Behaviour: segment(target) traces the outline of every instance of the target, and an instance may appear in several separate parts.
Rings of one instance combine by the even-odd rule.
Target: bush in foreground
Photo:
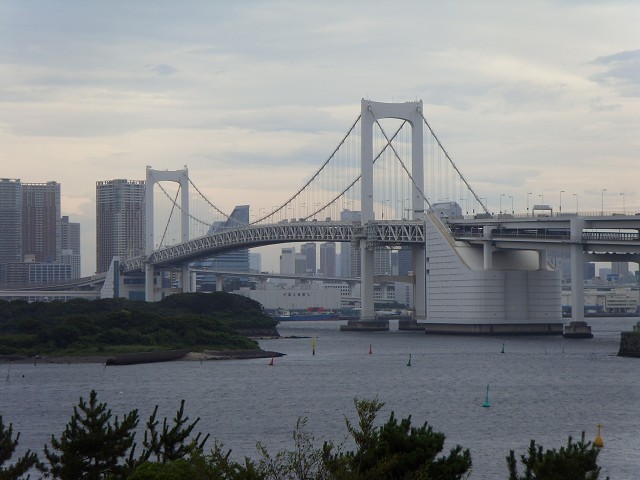
[[[184,412],[184,400],[172,421],[157,419],[157,406],[147,422],[140,454],[136,456],[135,432],[139,419],[137,410],[131,411],[120,420],[112,415],[106,404],[98,402],[96,391],[91,391],[88,402],[81,398],[60,438],[51,437],[51,445],[45,445],[46,464],[40,463],[34,453],[28,452],[9,467],[4,466],[14,453],[19,435],[14,439],[11,425],[6,429],[0,416],[0,480],[18,480],[36,466],[48,478],[102,480],[158,480],[162,479],[225,480],[387,480],[461,480],[469,477],[472,464],[469,450],[456,445],[446,456],[442,454],[445,438],[444,434],[435,431],[426,423],[419,427],[411,426],[411,416],[398,421],[393,412],[384,424],[376,426],[377,417],[384,404],[376,400],[354,400],[357,417],[357,425],[345,417],[346,427],[355,445],[354,451],[327,440],[318,448],[315,439],[306,429],[307,418],[299,419],[292,435],[293,449],[271,454],[263,444],[258,443],[259,460],[244,458],[244,462],[236,462],[217,440],[209,454],[203,449],[210,435],[192,434],[199,419],[190,423]],[[598,450],[589,442],[584,442],[584,433],[580,442],[574,442],[570,437],[566,447],[546,451],[532,440],[527,454],[519,458],[525,469],[524,476],[520,476],[514,451],[506,458],[510,480],[597,480],[601,472],[597,464]]]

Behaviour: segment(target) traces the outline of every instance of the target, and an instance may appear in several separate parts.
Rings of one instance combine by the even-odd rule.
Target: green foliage
[[[163,479],[226,480],[454,480],[468,478],[472,464],[469,451],[457,445],[446,455],[441,455],[446,437],[425,423],[420,427],[411,427],[411,417],[398,420],[392,412],[386,423],[376,427],[376,419],[384,404],[376,400],[354,400],[358,419],[356,425],[345,417],[346,427],[355,444],[355,451],[345,451],[328,440],[318,449],[313,435],[306,430],[307,418],[299,418],[292,436],[294,447],[272,456],[260,442],[257,446],[261,457],[257,463],[246,457],[243,463],[235,462],[217,441],[209,455],[202,450],[210,435],[190,437],[199,419],[190,423],[184,412],[184,399],[171,422],[164,418],[161,429],[156,406],[146,425],[142,454],[135,458],[134,431],[138,423],[137,409],[125,415],[121,423],[103,403],[98,403],[96,391],[91,391],[88,404],[82,397],[60,439],[51,436],[51,449],[45,444],[45,456],[50,465],[39,464],[35,454],[28,452],[11,467],[3,467],[15,451],[19,436],[13,439],[11,425],[5,428],[0,415],[0,480],[18,479],[34,466],[54,478],[64,479],[157,480]],[[585,442],[583,433],[581,441],[575,443],[570,436],[566,447],[546,451],[532,440],[527,454],[520,457],[525,469],[524,476],[519,476],[515,454],[511,451],[507,461],[511,480],[597,480],[601,472],[597,464],[598,450],[589,442]]]
[[[568,438],[567,446],[556,449],[543,451],[543,447],[531,440],[527,455],[521,455],[521,461],[525,468],[524,476],[519,475],[514,450],[510,451],[510,455],[506,458],[510,476],[508,480],[598,480],[601,469],[597,465],[597,458],[600,451],[589,442],[585,442],[583,431],[581,441],[573,442],[572,437]]]
[[[257,343],[247,338],[246,334],[257,332],[274,332],[277,322],[265,315],[259,303],[245,297],[221,292],[206,294],[181,294],[169,296],[160,302],[150,303],[131,301],[124,299],[82,300],[44,302],[4,301],[0,303],[0,354],[96,354],[179,349],[205,350],[226,349],[256,349]]]
[[[388,421],[378,429],[373,423],[384,404],[376,400],[356,400],[354,402],[358,416],[358,428],[354,427],[349,420],[346,420],[348,431],[356,443],[357,451],[333,454],[330,446],[325,445],[325,461],[334,479],[396,479],[417,480],[424,479],[457,480],[467,477],[472,465],[470,452],[457,445],[447,456],[435,457],[443,450],[445,435],[434,431],[426,423],[420,428],[411,427],[411,421],[409,417],[398,422],[392,412]]]
[[[20,434],[18,433],[13,439],[13,428],[11,423],[7,428],[3,422],[2,416],[0,414],[0,480],[18,480],[33,467],[38,464],[37,454],[27,451],[23,456],[19,458],[11,466],[5,466],[5,463],[9,461],[13,455],[18,444]]]
[[[328,480],[332,478],[325,462],[325,450],[331,450],[334,446],[330,443],[325,443],[324,449],[315,449],[314,444],[314,436],[306,430],[307,418],[299,418],[292,436],[294,444],[294,449],[290,451],[281,451],[272,457],[263,444],[258,443],[257,447],[262,457],[259,464],[259,468],[265,480]]]
[[[136,427],[138,423],[138,412],[134,410],[124,416],[121,423],[116,416],[111,422],[112,414],[105,403],[97,403],[97,393],[92,389],[88,403],[81,397],[72,417],[60,439],[52,435],[51,440],[51,450],[46,444],[44,453],[49,463],[48,467],[43,466],[42,470],[56,478],[64,480],[76,480],[81,478],[87,480],[96,480],[110,478],[125,478],[129,468],[125,463],[127,456],[131,457]]]
[[[184,415],[184,400],[182,400],[180,406],[173,420],[173,425],[169,426],[166,417],[163,421],[162,430],[158,430],[159,421],[156,419],[158,407],[156,406],[146,425],[147,429],[144,435],[143,446],[144,450],[140,458],[144,461],[148,460],[151,456],[155,456],[157,462],[163,463],[171,462],[191,455],[195,452],[202,452],[204,445],[209,437],[208,433],[201,441],[201,433],[198,433],[194,440],[190,440],[191,433],[199,421],[199,417],[192,424],[187,424],[189,417]]]
[[[193,450],[188,458],[184,458],[165,463],[146,462],[138,467],[128,480],[181,480],[185,479],[194,480],[265,480],[263,474],[258,471],[255,464],[248,459],[242,465],[230,459],[230,452],[223,452],[221,444],[216,443],[210,455],[205,455],[197,449]]]

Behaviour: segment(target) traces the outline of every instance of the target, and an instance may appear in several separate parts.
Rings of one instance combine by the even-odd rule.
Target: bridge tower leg
[[[145,302],[154,302],[155,300],[154,281],[155,283],[155,269],[153,265],[147,262],[145,265]]]
[[[570,234],[571,290],[572,321],[567,325],[565,325],[563,334],[565,338],[592,338],[591,328],[584,320],[584,259],[582,243],[582,234],[585,223],[582,218],[577,217],[570,220]]]
[[[145,199],[145,251],[147,266],[151,266],[151,277],[153,277],[154,270],[152,265],[150,265],[150,257],[153,252],[155,247],[154,236],[154,189],[155,183],[163,181],[169,181],[179,183],[181,195],[180,205],[181,213],[181,242],[185,242],[189,240],[189,187],[188,170],[186,166],[181,170],[172,171],[156,170],[147,165],[146,170]],[[146,278],[145,297],[146,301],[154,301],[153,286],[153,281],[149,286],[149,270],[147,267],[146,272]],[[182,279],[183,291],[186,291],[183,285],[188,284],[183,271]]]
[[[399,103],[383,103],[362,99],[361,104],[361,224],[365,232],[369,222],[374,220],[373,141],[373,127],[378,119],[391,118],[406,120],[412,127],[412,176],[415,183],[412,188],[411,208],[413,213],[413,219],[424,219],[423,127],[422,110],[422,101]],[[341,330],[388,330],[389,326],[388,320],[378,322],[375,317],[374,298],[374,245],[370,245],[365,237],[360,241],[361,257],[361,315],[359,320],[350,321],[347,325],[342,325]],[[423,316],[426,311],[426,288],[416,289],[416,306],[420,304],[420,311]],[[422,276],[421,280],[416,279],[416,285],[426,286],[425,274],[424,247],[422,253],[423,260],[418,262],[418,269],[413,273],[417,276]]]

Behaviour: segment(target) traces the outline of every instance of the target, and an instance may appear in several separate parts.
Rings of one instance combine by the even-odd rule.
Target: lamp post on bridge
[[[620,194],[622,197],[623,210],[623,214],[626,215],[625,195],[625,194],[626,193],[622,192]]]
[[[532,195],[532,192],[528,192],[527,195],[527,217],[529,217],[529,206],[530,202],[529,201],[530,195]]]
[[[509,195],[509,197],[511,201],[511,213],[513,216],[514,212],[513,195]]]
[[[500,194],[499,207],[499,213],[502,214],[502,198],[506,195],[502,193]]]
[[[403,221],[405,219],[404,210],[404,199],[402,200],[397,200],[397,204],[401,204],[400,217]]]
[[[577,216],[579,211],[578,204],[578,194],[574,193],[573,196],[575,196],[576,202],[576,214]]]
[[[540,202],[542,204],[544,204],[544,199],[543,194],[539,194]]]
[[[604,214],[604,192],[606,192],[606,188],[603,188],[601,191],[601,216],[605,215]]]
[[[564,193],[564,190],[560,190],[559,208],[559,210],[560,214],[562,211],[562,193]]]

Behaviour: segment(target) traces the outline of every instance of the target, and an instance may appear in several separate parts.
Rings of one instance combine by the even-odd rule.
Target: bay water
[[[604,445],[598,461],[612,480],[640,479],[640,359],[617,357],[621,331],[631,330],[638,318],[590,318],[594,339],[566,340],[556,336],[500,337],[432,336],[417,332],[400,332],[393,321],[389,332],[339,332],[340,321],[280,323],[280,339],[260,340],[261,348],[285,353],[269,366],[269,359],[179,362],[114,367],[97,364],[3,364],[0,379],[0,412],[6,425],[12,422],[15,432],[20,432],[20,452],[28,448],[40,454],[52,435],[60,436],[80,397],[87,399],[92,388],[98,392],[98,401],[106,402],[116,416],[138,408],[141,419],[137,440],[141,442],[143,424],[158,404],[160,417],[173,418],[182,398],[190,419],[200,418],[196,430],[211,434],[210,446],[215,438],[239,460],[246,456],[257,459],[256,441],[264,444],[271,453],[294,447],[291,436],[298,418],[307,418],[307,430],[313,434],[319,447],[325,438],[352,448],[345,426],[345,417],[355,421],[354,398],[379,400],[385,404],[377,421],[385,422],[392,410],[398,419],[411,415],[413,425],[429,424],[446,435],[445,452],[457,444],[470,449],[473,462],[472,480],[508,478],[505,458],[511,450],[524,455],[531,439],[549,449],[564,446],[569,435],[578,440],[584,430],[587,440],[593,440],[601,423]],[[317,340],[316,355],[312,355],[312,336]],[[483,407],[489,385],[489,407]]]

